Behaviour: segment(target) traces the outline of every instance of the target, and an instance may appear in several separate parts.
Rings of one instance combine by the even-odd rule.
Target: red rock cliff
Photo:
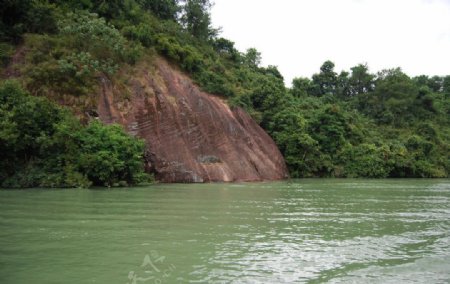
[[[118,88],[104,79],[102,93],[99,98],[98,113],[101,120],[107,123],[117,122],[124,125],[130,133],[145,139],[148,149],[146,154],[147,170],[156,173],[157,179],[163,182],[199,182],[222,181],[254,181],[283,179],[287,177],[287,169],[283,158],[272,139],[264,131],[245,111],[239,108],[231,109],[221,98],[201,92],[187,76],[173,68],[164,59],[156,59],[153,67],[137,67],[126,83],[131,95],[125,100],[117,100],[120,96]]]

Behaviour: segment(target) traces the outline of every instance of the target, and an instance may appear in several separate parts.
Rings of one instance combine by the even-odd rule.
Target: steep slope
[[[127,100],[120,99],[120,88],[106,79],[103,80],[102,90],[98,103],[98,114],[100,119],[107,123],[119,123],[125,126],[129,132],[145,139],[148,147],[146,155],[148,171],[155,172],[158,180],[165,182],[251,181],[286,179],[288,173],[283,157],[273,141],[246,112],[239,108],[231,108],[220,98],[200,91],[187,76],[168,64],[164,59],[159,58],[154,61],[154,66],[136,66],[132,72],[128,74],[125,85],[131,94]]]

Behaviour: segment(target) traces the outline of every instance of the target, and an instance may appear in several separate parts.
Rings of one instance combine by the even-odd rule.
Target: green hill
[[[88,184],[111,185],[120,182],[131,184],[141,181],[142,166],[130,165],[124,166],[124,158],[120,157],[101,168],[91,169],[98,152],[85,162],[73,158],[86,145],[75,137],[66,137],[64,141],[74,141],[78,148],[62,147],[63,153],[43,151],[48,142],[41,135],[54,140],[72,119],[50,116],[40,107],[32,108],[34,120],[20,121],[24,117],[10,93],[24,93],[21,103],[34,105],[51,104],[52,112],[68,114],[57,106],[34,98],[40,97],[69,107],[82,123],[74,128],[86,133],[102,132],[113,136],[120,132],[101,130],[105,126],[88,124],[86,116],[96,105],[91,95],[96,92],[100,78],[105,77],[115,82],[121,82],[120,72],[142,60],[152,60],[157,55],[163,56],[188,74],[204,91],[226,98],[231,106],[242,106],[272,136],[285,158],[292,177],[448,177],[450,172],[450,77],[428,76],[409,77],[398,68],[371,74],[366,65],[359,65],[337,74],[331,61],[326,61],[312,78],[295,78],[290,89],[286,88],[282,76],[275,66],[260,67],[261,55],[257,50],[237,51],[232,41],[219,37],[218,31],[211,26],[209,0],[148,0],[104,1],[94,0],[72,1],[17,0],[4,2],[0,9],[0,56],[2,80],[0,117],[2,122],[0,132],[0,178],[5,186],[75,186]],[[132,155],[142,157],[142,147],[136,146]],[[19,138],[24,144],[20,147],[10,141]],[[47,168],[58,169],[50,179]],[[99,143],[98,149],[106,151],[108,145]],[[30,137],[29,141],[19,137]]]

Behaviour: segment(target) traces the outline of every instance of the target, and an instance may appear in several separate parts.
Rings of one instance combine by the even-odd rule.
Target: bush
[[[102,185],[111,186],[116,183],[121,182],[125,182],[128,184],[135,184],[145,181],[146,175],[143,174],[144,169],[143,165],[144,141],[131,137],[124,132],[121,126],[117,125],[106,126],[97,121],[93,121],[86,127],[82,129],[78,137],[81,147],[78,161],[81,171],[87,175],[89,179],[96,185]]]
[[[148,175],[144,173],[143,157],[144,149],[144,142],[126,134],[120,126],[116,125],[106,126],[96,120],[85,127],[71,114],[45,99],[33,97],[23,91],[16,82],[7,81],[0,86],[0,178],[2,187],[87,187],[91,185],[110,186],[118,183],[125,184],[135,184],[148,180]]]
[[[388,176],[391,170],[391,169],[388,165],[387,160],[389,149],[385,147],[378,147],[373,144],[362,143],[362,144],[355,146],[348,144],[340,154],[340,160],[344,162],[344,176],[349,177],[383,178]]]

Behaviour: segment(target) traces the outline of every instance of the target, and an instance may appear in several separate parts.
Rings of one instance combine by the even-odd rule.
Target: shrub
[[[144,172],[143,158],[144,148],[144,142],[126,134],[120,126],[116,125],[106,126],[96,120],[84,127],[72,114],[43,98],[32,97],[21,89],[16,82],[7,81],[0,85],[0,187],[87,187],[91,185],[111,186],[117,183],[135,184],[148,180],[148,176]]]

